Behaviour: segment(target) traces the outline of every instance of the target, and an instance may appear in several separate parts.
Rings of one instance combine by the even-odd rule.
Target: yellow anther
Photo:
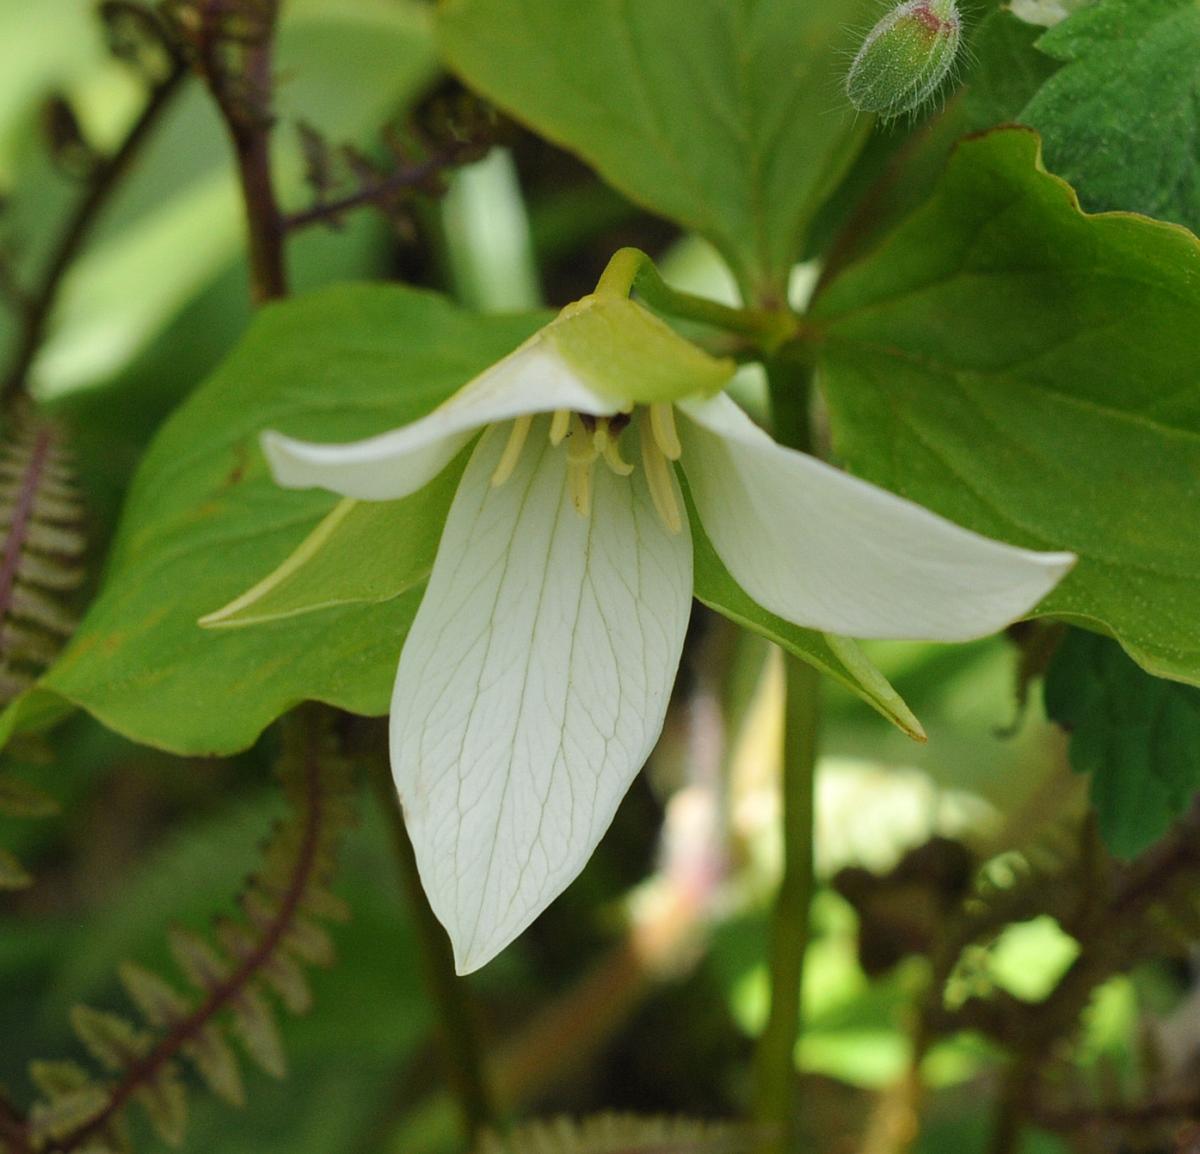
[[[664,525],[672,535],[678,534],[683,528],[682,516],[676,496],[675,484],[670,461],[653,433],[653,406],[649,418],[641,420],[639,428],[643,466],[653,503]]]
[[[620,476],[630,476],[634,470],[634,466],[622,458],[618,442],[610,437],[607,442],[603,454],[603,459],[611,471]]]
[[[533,415],[525,415],[515,418],[506,446],[491,478],[491,487],[500,488],[512,475],[519,460],[533,422]]]
[[[593,445],[611,471],[620,476],[630,476],[633,471],[633,465],[625,461],[621,456],[619,446],[619,435],[613,436],[608,418],[598,418],[593,438]]]
[[[588,517],[591,511],[592,497],[592,462],[571,462],[568,457],[569,462],[567,468],[568,486],[572,502],[578,514],[583,517]]]
[[[682,454],[682,448],[676,428],[674,416],[674,406],[666,403],[656,403],[649,406],[651,426],[655,443],[664,456],[671,461],[679,460]]]
[[[549,438],[551,445],[555,447],[559,446],[566,437],[570,427],[571,412],[567,410],[556,410],[553,414],[550,427]]]

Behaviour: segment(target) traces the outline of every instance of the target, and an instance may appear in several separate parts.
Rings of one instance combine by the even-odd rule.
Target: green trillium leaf
[[[855,45],[855,27],[870,26],[875,17],[875,0],[796,3],[791,0],[640,0],[636,4],[566,3],[561,0],[446,0],[438,8],[437,34],[446,61],[472,86],[548,138],[579,154],[613,185],[640,204],[710,239],[728,260],[751,299],[781,299],[815,212],[837,185],[865,137],[871,121],[856,117],[841,91],[842,74]],[[562,59],[563,45],[580,46],[568,63]]]
[[[395,662],[422,595],[419,582],[390,599],[331,604],[322,614],[284,614],[254,629],[205,629],[197,622],[253,587],[301,546],[338,502],[328,493],[284,491],[269,476],[257,442],[262,429],[349,441],[414,420],[428,412],[478,372],[511,351],[547,320],[545,316],[477,317],[435,295],[389,286],[334,288],[263,310],[230,359],[166,422],[143,461],[126,505],[104,586],[68,649],[39,685],[0,720],[0,733],[56,717],[71,705],[83,707],[109,727],[138,741],[184,754],[228,753],[249,746],[268,723],[303,699],[318,699],[361,714],[386,714]],[[428,506],[411,505],[406,522],[413,560],[396,559],[397,573],[426,555],[445,515],[434,489]],[[321,559],[353,586],[386,569],[386,557],[350,552]]]
[[[931,198],[872,252],[838,276],[814,307],[821,334],[821,382],[830,407],[836,448],[851,469],[985,535],[1039,549],[1069,549],[1080,557],[1074,571],[1038,610],[1110,634],[1150,673],[1200,684],[1200,346],[1200,243],[1184,229],[1129,215],[1086,216],[1068,186],[1041,168],[1037,136],[1028,131],[1004,129],[961,144]]]

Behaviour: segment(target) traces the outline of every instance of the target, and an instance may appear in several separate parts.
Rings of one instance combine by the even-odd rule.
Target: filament
[[[491,478],[491,487],[500,488],[512,475],[519,460],[533,422],[533,415],[522,415],[515,419],[506,445],[500,460]]]
[[[608,418],[599,418],[593,438],[593,444],[599,454],[612,472],[620,476],[628,476],[632,474],[634,466],[623,459],[620,453],[619,440],[619,431],[615,437]]]
[[[666,403],[656,403],[649,406],[651,428],[654,440],[658,448],[667,459],[673,461],[679,460],[682,454],[682,448],[676,428],[674,416],[674,406]]]
[[[658,406],[652,406],[650,418],[641,422],[640,433],[642,460],[647,482],[655,508],[668,531],[674,535],[682,531],[682,517],[676,497],[674,482],[668,457],[654,434],[653,421],[653,410]]]
[[[585,518],[590,515],[592,502],[592,462],[573,462],[569,460],[567,470],[569,490],[572,502],[578,514]]]
[[[559,446],[566,437],[570,427],[571,411],[563,409],[553,412],[549,435],[550,444],[555,447]]]
[[[570,433],[566,449],[568,461],[572,464],[585,465],[590,466],[596,459],[599,454],[594,443],[594,439],[579,414],[572,413],[569,417]]]

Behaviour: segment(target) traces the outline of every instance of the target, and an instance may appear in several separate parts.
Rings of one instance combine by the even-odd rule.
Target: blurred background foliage
[[[918,1154],[971,1154],[987,1150],[1007,1069],[1002,1045],[976,1028],[920,1041],[920,1010],[944,961],[945,938],[978,870],[1002,891],[1050,862],[1074,862],[1089,844],[1085,783],[1067,768],[1065,735],[1045,720],[1038,691],[1017,702],[1028,639],[1017,635],[966,646],[872,645],[871,654],[923,721],[931,741],[918,747],[831,683],[819,785],[818,862],[821,884],[804,995],[809,1030],[797,1054],[808,1149],[883,1151],[901,1148],[915,1052],[927,1088]],[[665,738],[587,871],[529,932],[472,983],[486,1045],[507,1103],[526,1116],[618,1109],[729,1118],[746,1107],[752,1041],[764,1018],[767,906],[779,865],[774,820],[782,698],[780,666],[769,650],[698,608]],[[6,754],[6,769],[52,796],[60,812],[37,821],[0,818],[0,840],[38,880],[34,887],[0,897],[0,1081],[18,1102],[30,1099],[29,1059],[78,1054],[69,1015],[76,1003],[121,1008],[118,968],[126,960],[166,969],[168,926],[200,928],[231,907],[282,804],[271,781],[272,740],[231,761],[179,760],[128,743],[82,715]],[[159,423],[236,342],[250,314],[237,185],[221,123],[203,86],[190,81],[171,104],[66,280],[51,332],[31,366],[31,392],[70,427],[91,519],[97,571],[134,464]],[[360,825],[345,841],[336,888],[354,914],[335,934],[339,963],[314,977],[315,1012],[282,1024],[290,1072],[282,1083],[248,1072],[249,1107],[239,1112],[198,1092],[183,1150],[236,1154],[453,1151],[463,1143],[436,1056],[435,1026],[385,815],[364,785]],[[347,279],[399,278],[445,291],[484,311],[562,304],[588,291],[615,247],[638,244],[683,288],[728,297],[733,285],[711,249],[634,207],[569,156],[511,125],[498,128],[504,146],[448,177],[444,195],[410,198],[399,215],[348,213],[339,229],[307,228],[289,248],[296,291]],[[375,156],[389,127],[428,118],[458,95],[437,69],[428,6],[415,0],[294,0],[286,6],[278,41],[276,171],[285,207],[299,212],[312,202],[312,152],[298,126]],[[43,263],[79,188],[46,141],[51,98],[68,100],[87,139],[105,147],[119,140],[144,102],[144,83],[109,50],[101,23],[83,0],[0,0],[0,243],[13,276],[26,281]],[[1195,1070],[1197,998],[1187,953],[1176,950],[1098,981],[1071,1063],[1085,1105],[1123,1100],[1142,1091],[1147,1048],[1169,1053],[1173,1069]],[[999,991],[1036,1013],[1081,951],[1050,905],[1037,917],[1020,907],[955,956],[949,986],[960,1004]],[[1031,1129],[1020,1150],[1056,1154],[1068,1141]],[[7,361],[20,334],[13,310],[0,310],[0,347]],[[762,384],[751,369],[737,384],[748,407],[762,406]],[[863,161],[863,182],[895,142],[883,133]],[[792,286],[801,299],[816,273],[800,268]]]

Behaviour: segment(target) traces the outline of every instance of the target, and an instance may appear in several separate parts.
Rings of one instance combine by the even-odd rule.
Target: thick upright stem
[[[795,1114],[793,1099],[795,1050],[802,1028],[801,988],[809,936],[809,914],[814,888],[813,839],[814,817],[814,780],[819,722],[819,675],[813,667],[791,658],[786,667],[787,680],[782,803],[784,869],[772,917],[770,948],[770,1009],[767,1023],[758,1043],[756,1116],[770,1131],[773,1150],[789,1150],[795,1142]]]
[[[265,131],[235,136],[234,141],[238,171],[247,217],[247,235],[251,296],[256,306],[285,297],[288,292],[285,264],[283,220],[275,197],[270,169],[268,136]]]
[[[285,256],[285,223],[275,194],[270,157],[270,123],[266,117],[227,115],[246,212],[251,294],[256,306],[287,296],[288,291]],[[272,84],[273,37],[267,34],[260,42],[248,48],[245,61],[246,75],[253,92],[270,93]],[[262,103],[269,108],[269,98]]]
[[[211,0],[203,10],[200,24],[187,32],[199,69],[218,107],[232,143],[247,224],[247,250],[252,300],[256,306],[288,296],[285,251],[286,224],[276,197],[270,159],[272,116],[274,38],[279,14],[280,0],[264,0],[253,36],[243,36],[231,53],[231,37],[222,22],[227,13]]]
[[[810,908],[814,890],[814,790],[820,715],[820,680],[816,669],[791,657],[786,664],[786,693],[782,799],[783,873],[772,918],[770,948],[770,1006],[767,1024],[760,1038],[756,1058],[756,1118],[768,1130],[770,1150],[783,1152],[794,1146],[796,1133],[794,1101],[795,1051],[803,1027],[801,992],[809,935]],[[797,448],[808,449],[812,441],[809,418],[810,374],[806,367],[791,362],[773,361],[767,364],[778,440]]]
[[[419,945],[425,984],[436,1006],[440,1024],[440,1036],[447,1079],[457,1101],[468,1139],[473,1140],[482,1129],[495,1127],[498,1116],[485,1075],[482,1051],[466,984],[457,977],[448,941],[429,904],[420,880],[416,859],[386,762],[379,758],[371,773],[374,790],[390,828],[401,879],[408,900]]]

